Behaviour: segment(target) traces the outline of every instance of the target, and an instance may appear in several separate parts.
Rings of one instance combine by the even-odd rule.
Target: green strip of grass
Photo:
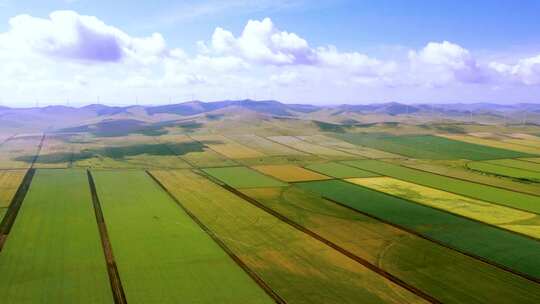
[[[489,162],[467,162],[467,167],[471,169],[496,175],[514,178],[527,180],[534,181],[540,181],[540,172],[530,171],[529,170],[516,168]]]
[[[335,180],[318,182],[309,182],[298,184],[302,188],[312,191],[360,211],[381,219],[401,226],[449,246],[485,259],[535,278],[540,278],[540,242],[477,222],[434,209],[346,182]]]
[[[216,178],[228,185],[235,188],[243,188],[266,187],[280,187],[288,185],[268,176],[262,174],[256,171],[246,167],[228,167],[226,168],[213,168],[203,169],[203,171],[215,178]]]
[[[437,159],[459,159],[482,160],[505,158],[513,158],[530,156],[529,154],[497,148],[490,147],[458,141],[431,135],[407,135],[399,136],[387,134],[335,134],[336,137],[354,144],[370,147],[414,158]]]
[[[357,168],[344,165],[339,163],[333,162],[327,163],[318,163],[312,164],[305,166],[307,168],[325,175],[330,176],[337,178],[367,177],[371,177],[378,176],[378,174],[362,170]]]
[[[320,195],[293,186],[285,188],[273,188],[243,189],[243,193],[255,199],[262,204],[323,237],[386,271],[394,276],[445,303],[538,303],[540,299],[540,289],[538,285],[528,280],[427,240],[324,199]]]
[[[521,160],[515,159],[499,159],[501,160],[496,160],[486,161],[489,163],[515,168],[527,170],[531,171],[540,172],[540,164]]]
[[[272,303],[272,299],[209,237],[144,171],[94,171],[93,175],[120,275],[128,303]]]
[[[106,270],[106,266],[90,194],[86,172],[81,170],[38,170],[16,219],[3,250],[0,254],[0,294],[2,303],[111,303],[113,299]]]
[[[540,213],[539,197],[522,193],[519,193],[508,190],[456,179],[413,169],[401,166],[380,161],[370,160],[360,160],[356,161],[347,161],[342,163],[366,170],[403,180],[427,186],[490,202],[532,212]]]

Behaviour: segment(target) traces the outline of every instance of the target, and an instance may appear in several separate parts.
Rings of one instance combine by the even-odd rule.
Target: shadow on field
[[[90,133],[98,137],[120,137],[132,134],[140,134],[150,136],[157,136],[166,134],[169,132],[165,128],[172,127],[182,128],[186,132],[191,132],[202,127],[204,125],[195,121],[186,121],[182,122],[178,121],[167,121],[154,123],[152,124],[132,119],[123,119],[121,120],[105,120],[95,124],[86,125],[58,130],[59,132],[80,133]]]
[[[206,146],[202,143],[193,141],[194,142],[162,144],[143,144],[115,147],[109,147],[93,149],[86,149],[78,153],[56,153],[40,155],[35,163],[50,164],[55,164],[59,163],[80,161],[97,157],[106,157],[121,161],[127,157],[142,155],[161,156],[169,156],[182,155],[194,152],[203,152]],[[30,155],[26,155],[16,158],[17,161],[23,161],[31,164],[35,156]]]

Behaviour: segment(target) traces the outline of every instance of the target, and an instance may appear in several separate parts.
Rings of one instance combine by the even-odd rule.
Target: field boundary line
[[[268,284],[253,271],[234,253],[205,225],[174,196],[152,173],[145,169],[146,174],[185,212],[203,231],[207,233],[222,250],[242,269],[254,280],[256,284],[264,290],[276,303],[281,304],[286,304],[287,302],[278,295]]]
[[[32,181],[35,174],[35,169],[30,168],[32,169],[28,169],[11,202],[0,224],[0,253],[4,246],[8,236],[14,223],[16,219],[23,202],[30,187]]]
[[[372,170],[357,167],[349,165],[345,163],[341,162],[343,164],[350,167],[357,168],[370,172],[378,174],[383,177],[388,177],[393,178],[398,180],[415,184],[430,188],[436,189],[471,199],[478,200],[488,203],[517,210],[524,212],[540,215],[540,213],[512,206],[506,205],[488,200],[476,198],[471,196],[440,188],[441,187],[434,187],[423,183],[415,182],[410,181],[405,179],[391,176],[384,174],[378,173]],[[449,178],[458,180],[492,187],[491,185],[477,183],[466,180],[461,179],[430,172],[429,171],[417,170],[427,173],[429,173]],[[521,194],[525,194],[529,195],[537,197],[528,193],[524,193],[510,190],[503,188],[495,187],[506,191],[515,192]],[[393,163],[385,162],[386,163],[399,166],[414,170],[418,169],[408,167]],[[379,159],[375,161],[380,161]]]
[[[469,257],[478,260],[487,264],[521,277],[536,283],[540,283],[540,279],[531,276],[520,272],[495,262],[493,262],[485,258],[466,252],[443,243],[433,238],[424,235],[414,230],[392,222],[385,220],[381,218],[359,210],[337,201],[331,198],[325,196],[321,196],[326,200],[358,213],[394,227],[439,245],[448,249],[452,250]]]
[[[220,186],[244,200],[267,213],[277,218],[283,222],[302,232],[351,259],[384,278],[405,289],[431,303],[443,303],[417,288],[409,284],[397,277],[349,251],[336,244],[305,227],[293,221],[279,213],[267,207],[256,200],[227,185],[220,185]]]
[[[127,302],[117,266],[115,260],[106,225],[102,211],[101,206],[93,178],[90,170],[86,170],[87,172],[88,181],[91,193],[94,210],[99,231],[104,256],[106,261],[111,290],[112,291],[115,304],[126,304]]]

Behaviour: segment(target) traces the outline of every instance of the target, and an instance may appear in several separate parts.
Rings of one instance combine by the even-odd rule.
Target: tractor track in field
[[[23,201],[27,193],[35,173],[35,169],[29,169],[26,173],[9,206],[3,219],[0,224],[0,252],[1,252],[13,225],[15,221]]]
[[[92,200],[101,241],[106,261],[108,274],[115,304],[126,304],[127,302],[121,281],[119,272],[115,260],[107,230],[102,211],[101,206],[93,178],[90,171],[87,170],[88,181],[91,192]]]
[[[428,294],[398,278],[386,271],[373,264],[336,244],[307,228],[293,221],[272,209],[267,207],[256,200],[225,184],[218,184],[218,185],[242,199],[275,217],[296,229],[323,243],[333,249],[353,260],[388,280],[405,289],[431,303],[442,303],[442,302]]]
[[[194,222],[214,240],[219,247],[227,253],[230,258],[252,278],[258,286],[259,285],[277,304],[286,304],[287,302],[282,298],[269,286],[253,271],[234,253],[217,236],[176,198],[154,175],[147,170],[145,170],[146,174],[182,209]]]
[[[504,271],[509,272],[515,275],[531,281],[540,284],[540,279],[521,272],[515,270],[482,257],[453,247],[437,240],[433,238],[428,237],[414,230],[391,222],[365,212],[356,209],[346,205],[328,197],[324,196],[322,197],[328,201],[336,204],[352,211],[358,213],[394,227],[398,229],[402,230],[426,240],[469,257],[473,258],[489,265],[500,269]]]

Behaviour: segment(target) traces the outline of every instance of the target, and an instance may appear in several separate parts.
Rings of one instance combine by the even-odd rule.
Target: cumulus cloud
[[[306,40],[293,33],[278,30],[273,23],[270,18],[266,18],[261,21],[255,20],[249,20],[240,36],[236,38],[231,32],[220,27],[216,28],[212,36],[210,50],[219,55],[231,55],[240,56],[245,59],[256,63],[280,65],[307,64],[313,62],[315,59],[313,50],[309,46]]]
[[[465,83],[476,83],[484,81],[486,76],[482,69],[473,57],[468,50],[456,44],[446,41],[440,42],[429,42],[424,48],[419,51],[409,51],[409,59],[411,64],[412,72],[425,77],[422,81],[425,81],[431,84],[442,84],[454,81]]]
[[[132,37],[117,28],[110,26],[93,16],[84,16],[72,11],[55,11],[49,15],[49,18],[39,18],[26,15],[19,15],[10,19],[9,23],[10,27],[8,31],[0,35],[0,40],[4,48],[27,52],[35,52],[47,56],[85,62],[118,62],[126,58],[130,58],[143,62],[150,62],[165,54],[166,46],[164,38],[160,34],[155,33],[148,37]]]
[[[521,59],[515,64],[507,64],[496,62],[490,62],[489,67],[500,75],[515,82],[520,82],[527,85],[540,85],[540,54],[533,57]]]

